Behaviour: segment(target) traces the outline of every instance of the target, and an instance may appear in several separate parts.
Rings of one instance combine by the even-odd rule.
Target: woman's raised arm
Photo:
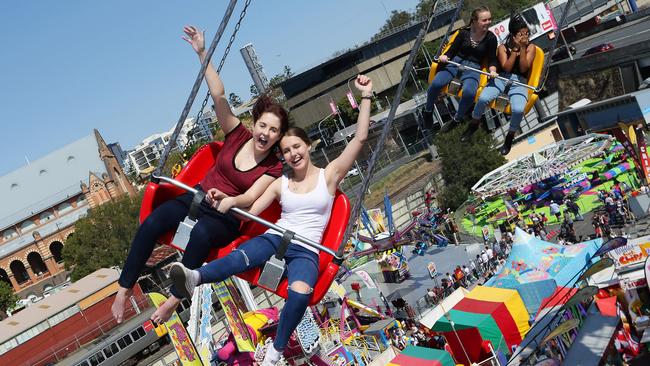
[[[205,77],[211,96],[213,100],[218,121],[224,133],[227,134],[240,123],[239,119],[233,114],[225,94],[224,86],[218,74],[210,61],[205,72]],[[206,58],[204,32],[199,30],[193,26],[185,26],[183,30],[185,34],[182,38],[189,43],[197,54],[202,62]]]
[[[370,116],[372,93],[372,81],[367,77],[363,75],[359,75],[355,81],[355,86],[361,93],[361,100],[357,122],[357,128],[353,138],[339,156],[328,164],[325,171],[330,193],[335,192],[338,185],[352,166],[367,139],[370,121]]]

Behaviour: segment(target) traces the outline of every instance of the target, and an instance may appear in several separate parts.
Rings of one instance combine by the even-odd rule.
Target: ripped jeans
[[[284,350],[292,333],[301,320],[308,304],[319,273],[318,258],[317,254],[299,245],[291,243],[288,248],[284,257],[287,267],[285,274],[288,279],[289,286],[288,297],[282,310],[274,344],[274,348],[279,351]],[[209,283],[220,282],[233,275],[261,266],[275,254],[282,237],[275,234],[267,233],[251,239],[242,244],[238,248],[222,258],[213,261],[198,269],[201,276],[201,283]],[[295,291],[292,287],[294,283],[300,281],[306,283],[311,290],[307,293]]]

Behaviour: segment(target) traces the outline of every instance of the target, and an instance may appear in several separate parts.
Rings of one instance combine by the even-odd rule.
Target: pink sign
[[[357,109],[358,107],[356,100],[352,92],[349,92],[346,94],[349,102],[353,109]]]
[[[330,101],[329,104],[333,115],[334,114],[338,114],[338,109],[336,105],[333,101]]]

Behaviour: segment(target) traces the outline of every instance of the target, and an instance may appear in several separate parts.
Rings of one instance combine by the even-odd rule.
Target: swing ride
[[[275,225],[280,215],[280,205],[277,201],[257,217],[235,207],[230,210],[249,220],[241,224],[239,237],[225,247],[212,250],[206,261],[218,259],[237,249],[239,245],[271,228],[282,233],[285,248],[291,240],[304,243],[319,251],[319,274],[310,299],[308,309],[295,333],[304,357],[317,365],[331,365],[335,355],[333,344],[353,345],[363,351],[351,356],[358,360],[370,361],[372,352],[385,349],[387,333],[380,331],[376,334],[364,334],[364,329],[351,309],[383,320],[393,328],[395,319],[385,319],[385,314],[343,295],[340,319],[321,319],[321,312],[317,308],[327,293],[336,287],[343,261],[355,253],[346,253],[345,249],[361,210],[363,194],[357,196],[353,205],[343,192],[337,190],[329,221],[319,244],[304,238],[298,233],[293,233]],[[579,140],[554,144],[539,156],[509,164],[504,169],[482,179],[472,189],[479,194],[501,192],[523,186],[552,172],[570,167],[574,162],[600,153],[611,144],[611,140],[601,135],[591,134]],[[222,143],[212,142],[197,150],[184,167],[174,166],[172,178],[162,176],[159,168],[145,188],[139,217],[141,223],[160,205],[186,192],[194,194],[190,214],[204,203],[205,194],[195,188],[215,163],[222,148]],[[159,166],[164,165],[193,103],[211,57],[234,9],[237,0],[231,0],[217,33],[209,48],[191,92],[172,135],[161,157]],[[548,72],[548,60],[540,47],[535,46],[535,59],[528,71],[526,84],[499,77],[509,85],[519,85],[529,89],[525,113],[530,111],[537,99]],[[403,73],[381,133],[370,159],[358,192],[367,192],[379,155],[382,151],[408,78],[408,73]],[[256,268],[237,276],[253,286],[258,286],[284,299],[288,298],[288,282],[281,275],[266,273],[266,269]],[[434,17],[437,13],[438,2],[436,1],[421,28],[405,63],[404,70],[410,69]],[[451,24],[429,71],[429,83],[442,67],[437,61],[439,55],[447,51],[458,35],[458,30],[450,36]],[[254,329],[258,346],[254,357],[258,357],[265,338],[264,326],[255,322],[255,311],[240,318],[248,324],[256,323]],[[185,243],[170,231],[159,238],[158,243],[183,251]],[[490,80],[484,64],[480,71],[448,60],[462,71],[469,69],[481,74],[477,97]],[[247,0],[217,70],[221,70],[250,2]],[[500,95],[489,107],[507,114],[511,112],[507,95]],[[462,86],[456,76],[442,92],[453,97],[461,97]],[[463,3],[459,0],[450,24],[455,22]],[[191,215],[181,225],[193,226]],[[283,250],[279,249],[275,259],[282,260]],[[203,101],[199,117],[207,102],[209,94]],[[277,321],[277,317],[266,315],[264,319]],[[391,243],[402,236],[402,232],[397,232]],[[411,226],[421,223],[422,218],[416,218]],[[348,324],[348,312],[355,325]],[[234,342],[227,349],[234,352]],[[564,23],[565,13],[560,24]]]

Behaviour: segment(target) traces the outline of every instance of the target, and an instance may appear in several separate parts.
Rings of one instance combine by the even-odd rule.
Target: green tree
[[[417,18],[425,17],[429,15],[435,2],[434,0],[421,0],[416,7],[415,16]]]
[[[19,299],[18,297],[14,292],[12,286],[5,281],[0,281],[0,311],[4,312],[6,313],[8,309],[10,309],[14,307]]]
[[[121,266],[126,258],[131,242],[139,225],[138,219],[142,195],[135,197],[124,197],[118,200],[108,202],[98,207],[90,209],[87,216],[77,221],[75,225],[75,233],[67,242],[63,250],[63,256],[66,270],[71,270],[71,278],[73,282],[99,269],[114,266]]]
[[[402,10],[400,11],[396,10],[392,10],[390,15],[384,24],[373,38],[378,38],[382,33],[409,23],[412,19],[413,15],[407,11]]]
[[[460,136],[464,130],[464,126],[460,126],[450,132],[437,135],[435,139],[435,145],[440,155],[442,168],[441,173],[446,185],[440,197],[443,207],[455,210],[466,200],[472,186],[487,173],[497,168],[506,162],[505,158],[494,148],[497,144],[492,136],[481,129],[474,136],[471,143],[465,144],[459,143]]]

